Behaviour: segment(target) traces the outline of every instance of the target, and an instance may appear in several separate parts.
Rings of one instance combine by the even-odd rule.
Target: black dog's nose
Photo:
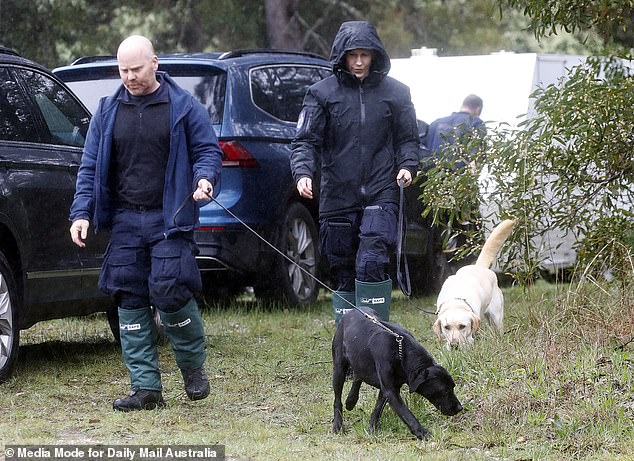
[[[441,408],[441,412],[446,415],[449,416],[453,416],[459,413],[459,412],[463,411],[463,407],[458,400],[457,402],[451,404],[446,407]]]
[[[448,402],[444,405],[440,405],[437,407],[443,415],[448,416],[455,416],[463,410],[462,404],[457,399],[453,402]]]

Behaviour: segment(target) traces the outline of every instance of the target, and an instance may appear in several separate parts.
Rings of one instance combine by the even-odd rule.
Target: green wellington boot
[[[196,302],[192,297],[178,312],[168,313],[159,311],[167,336],[171,344],[184,381],[186,394],[190,400],[198,400],[206,398],[209,394],[210,390],[208,378],[204,370],[204,364],[206,356],[205,347],[205,335],[201,316]]]
[[[332,297],[332,301],[335,321],[337,326],[338,326],[340,322],[343,315],[350,309],[352,309],[355,304],[355,292],[337,291],[333,291]]]
[[[373,309],[378,313],[380,320],[389,321],[392,287],[392,282],[390,278],[381,282],[366,282],[355,279],[356,299],[356,307],[368,307]]]
[[[131,392],[127,397],[116,399],[113,403],[113,409],[124,412],[137,410],[150,409],[165,406],[162,394],[162,388],[160,374],[158,367],[158,355],[155,342],[156,334],[153,318],[150,308],[132,309],[126,309],[119,307],[118,311],[119,317],[121,346],[123,360],[129,371],[131,384]]]

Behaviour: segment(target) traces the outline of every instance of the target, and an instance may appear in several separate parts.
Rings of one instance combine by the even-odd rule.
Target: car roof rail
[[[263,49],[243,49],[224,52],[207,52],[185,53],[170,53],[160,54],[158,58],[199,57],[197,58],[217,59],[221,60],[234,58],[257,54],[284,54],[310,57],[322,59],[327,59],[319,54],[311,52],[295,50],[271,49]],[[87,56],[81,57],[72,62],[71,65],[75,65],[107,61],[116,60],[116,56],[110,55],[97,55],[93,56]]]
[[[221,54],[218,59],[222,60],[245,56],[255,54],[283,54],[298,55],[323,59],[325,59],[325,57],[316,53],[305,51],[296,50],[274,49],[243,49],[239,50],[229,51]]]
[[[21,55],[15,50],[11,48],[1,45],[0,46],[0,54],[4,54],[9,55],[21,57]]]
[[[175,53],[163,53],[158,55],[159,62],[161,58],[190,58],[213,59],[217,59],[224,53],[220,52],[179,52]]]
[[[90,63],[105,61],[116,60],[116,56],[110,55],[97,55],[95,56],[87,56],[81,57],[72,62],[71,65],[76,65]]]

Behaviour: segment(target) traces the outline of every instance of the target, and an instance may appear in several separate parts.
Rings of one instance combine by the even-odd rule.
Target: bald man
[[[113,297],[118,306],[122,355],[130,376],[131,388],[129,396],[114,400],[113,409],[121,411],[152,409],[164,406],[156,345],[156,335],[151,306],[158,310],[183,378],[186,393],[190,400],[204,399],[209,393],[209,382],[204,370],[205,354],[205,336],[201,317],[194,296],[201,288],[201,276],[194,257],[198,251],[192,233],[198,221],[199,204],[209,201],[220,176],[222,155],[206,110],[193,96],[178,86],[168,74],[158,71],[158,60],[151,42],[145,37],[136,35],[126,38],[120,45],[116,56],[122,84],[113,95],[103,98],[91,121],[78,174],[75,197],[70,211],[72,241],[82,249],[86,246],[89,228],[110,231],[110,240],[104,259],[99,282],[100,289]]]

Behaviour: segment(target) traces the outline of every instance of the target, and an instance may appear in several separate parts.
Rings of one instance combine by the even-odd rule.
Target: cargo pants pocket
[[[153,305],[161,311],[172,312],[179,309],[188,301],[202,288],[200,273],[195,260],[195,251],[187,240],[165,240],[153,248],[151,257],[152,263],[150,278],[150,298]]]

